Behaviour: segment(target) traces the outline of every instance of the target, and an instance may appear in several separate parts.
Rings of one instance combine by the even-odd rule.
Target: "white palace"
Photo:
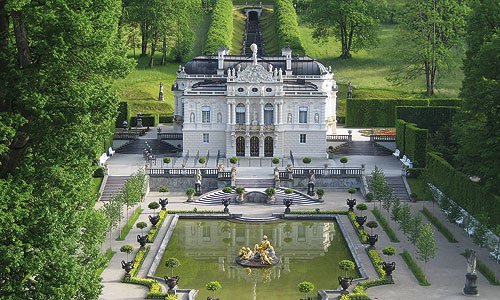
[[[294,56],[289,48],[282,49],[282,56],[271,56],[257,57],[257,47],[254,43],[251,47],[253,53],[252,57],[229,55],[229,49],[220,49],[217,56],[203,56],[197,57],[179,69],[176,80],[172,88],[174,92],[174,112],[177,131],[183,133],[183,154],[210,151],[211,155],[219,151],[227,157],[237,156],[252,157],[286,157],[292,150],[294,156],[324,157],[326,153],[326,134],[334,134],[336,126],[336,100],[337,86],[331,70],[313,58]]]

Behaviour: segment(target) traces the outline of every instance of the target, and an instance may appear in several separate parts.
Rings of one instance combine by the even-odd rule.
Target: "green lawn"
[[[407,178],[408,183],[413,193],[417,194],[417,200],[422,201],[426,201],[431,199],[431,193],[424,180],[420,178]]]
[[[230,49],[230,53],[233,55],[238,55],[242,53],[244,39],[244,35],[246,24],[246,16],[242,10],[233,10],[233,36],[232,43]]]
[[[100,187],[103,180],[103,178],[102,177],[98,177],[96,178],[92,178],[92,194],[95,195],[96,195],[96,201],[98,197],[99,198],[98,194],[99,192]]]

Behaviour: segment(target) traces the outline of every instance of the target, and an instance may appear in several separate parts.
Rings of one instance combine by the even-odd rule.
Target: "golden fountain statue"
[[[272,266],[278,264],[280,259],[276,255],[273,247],[269,241],[265,234],[261,243],[255,244],[253,251],[248,247],[242,247],[239,251],[238,257],[236,258],[236,262],[242,266],[253,267],[259,267]]]

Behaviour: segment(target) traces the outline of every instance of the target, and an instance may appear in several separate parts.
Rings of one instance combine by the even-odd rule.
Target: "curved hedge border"
[[[301,55],[305,55],[305,50],[300,37],[298,26],[297,15],[295,9],[291,0],[276,0],[274,6],[274,12],[276,20],[276,29],[278,36],[278,42],[280,49],[288,47],[292,49],[293,54]]]
[[[484,214],[488,219],[488,224],[484,224],[493,229],[496,225],[500,225],[500,218],[497,217],[500,215],[500,197],[495,195],[490,194],[484,191],[481,186],[471,181],[468,176],[455,169],[444,159],[434,153],[427,153],[427,172],[429,181],[461,207],[476,218]]]
[[[228,48],[231,46],[233,30],[233,4],[231,0],[217,0],[211,16],[211,22],[210,27],[207,33],[206,45],[205,48],[204,53],[208,55],[212,54],[216,54],[220,48]]]

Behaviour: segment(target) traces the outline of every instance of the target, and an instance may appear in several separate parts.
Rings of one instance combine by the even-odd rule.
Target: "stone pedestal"
[[[201,184],[199,183],[195,183],[195,195],[197,196],[201,196],[202,192],[201,194]]]
[[[477,282],[476,284],[477,279],[477,275],[474,273],[466,273],[465,278],[466,276],[466,281],[465,285],[463,289],[463,294],[469,296],[478,296],[479,294],[478,295]]]
[[[143,127],[142,120],[142,118],[137,118],[137,127],[139,128]]]

